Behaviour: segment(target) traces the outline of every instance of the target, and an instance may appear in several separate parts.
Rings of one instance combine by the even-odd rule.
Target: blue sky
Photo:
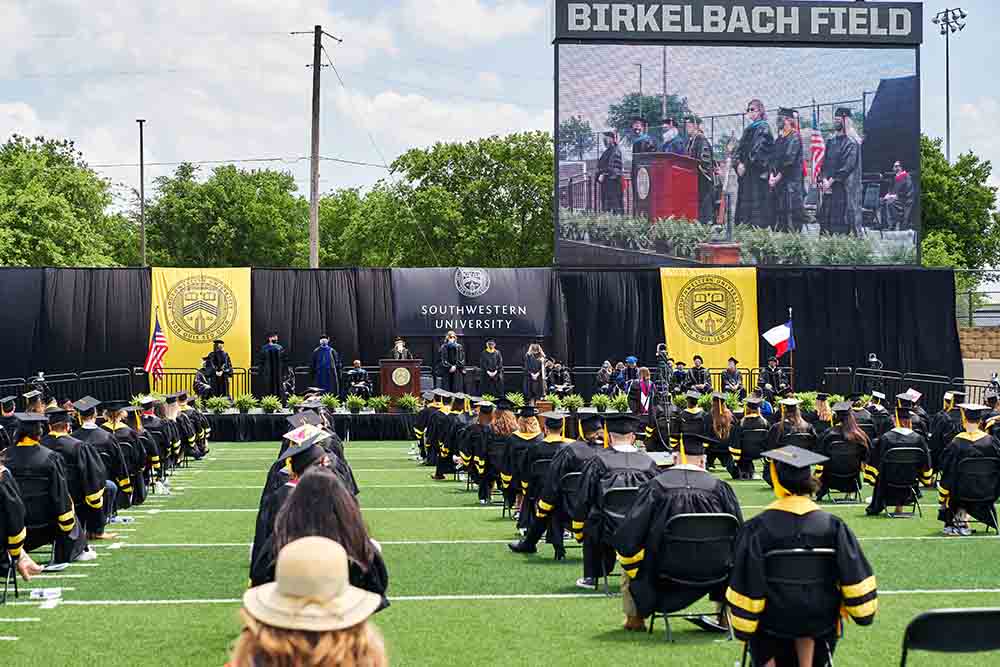
[[[73,138],[92,164],[134,163],[137,155],[136,117],[146,118],[146,160],[162,162],[290,157],[274,164],[294,173],[303,192],[307,191],[308,163],[297,159],[308,154],[311,36],[288,36],[288,30],[310,30],[316,22],[345,42],[327,41],[327,49],[347,87],[341,87],[330,67],[323,70],[322,155],[376,164],[390,160],[409,147],[519,130],[551,128],[553,115],[550,21],[545,0],[343,0],[333,3],[298,0],[217,0],[210,2],[39,0],[5,0],[0,33],[0,139],[14,132]],[[952,42],[953,154],[971,148],[1000,164],[1000,53],[995,26],[1000,24],[1000,1],[970,0],[960,4],[970,14],[967,27]],[[927,22],[922,56],[923,131],[936,136],[944,135],[944,40],[930,23],[931,15],[952,3],[925,2]],[[386,172],[380,168],[323,162],[321,187],[369,186]],[[137,168],[99,167],[125,191],[138,183]],[[149,167],[147,179],[170,172],[173,166]]]

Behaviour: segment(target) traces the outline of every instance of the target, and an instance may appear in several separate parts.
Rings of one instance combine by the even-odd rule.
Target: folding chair
[[[896,513],[889,510],[890,505],[886,505],[886,515],[892,518],[912,518],[916,516],[922,516],[917,490],[920,468],[927,465],[927,455],[922,449],[915,447],[897,447],[886,452],[881,463],[877,483],[895,491],[907,499],[905,504],[910,506],[910,512]]]
[[[796,446],[806,450],[816,452],[818,444],[814,432],[791,432],[785,434],[781,439],[779,443],[779,447],[792,446]]]
[[[14,598],[17,599],[19,596],[16,567],[14,560],[6,550],[3,551],[6,562],[6,567],[4,587],[2,597],[0,597],[0,605],[5,605],[7,600],[8,592],[10,585],[13,585]]]
[[[768,438],[768,429],[748,429],[740,433],[741,461],[749,461],[751,465],[750,480],[754,477],[755,461],[759,460],[763,452],[765,451]]]
[[[707,593],[714,587],[727,581],[733,568],[735,542],[740,526],[739,520],[733,515],[721,513],[683,514],[672,516],[664,526],[659,546],[657,567],[659,580],[666,585],[677,584],[693,587],[704,588]],[[664,618],[667,641],[673,641],[669,618],[697,618],[703,614],[654,611],[649,620],[648,633],[652,634],[656,617]],[[733,639],[732,629],[730,625],[729,636]]]
[[[862,502],[860,478],[864,453],[863,445],[842,440],[835,440],[830,444],[828,453],[830,460],[824,464],[823,474],[828,480],[828,492],[834,504],[857,502]],[[832,494],[833,490],[843,494],[840,499],[834,499]]]
[[[1000,489],[1000,458],[990,457],[968,457],[959,462],[955,493],[953,502],[959,505],[968,504],[988,504],[988,511],[993,523],[992,528],[1000,536],[996,503]],[[987,523],[986,534],[991,526]]]
[[[829,618],[829,625],[816,635],[823,635],[833,632],[841,632],[844,626],[840,621],[839,584],[836,566],[836,550],[829,548],[787,549],[770,551],[764,555],[765,569],[766,598],[772,600],[793,600],[797,598],[796,592],[804,589],[825,587],[837,592],[830,598],[839,601],[829,609],[819,610],[813,608],[803,609],[803,617],[816,618],[818,612],[825,612],[825,617]],[[793,640],[803,634],[782,634],[770,629],[757,630],[779,639]],[[817,642],[816,650],[826,649],[827,655],[826,666],[833,667],[833,659],[829,646]],[[750,654],[748,641],[743,647],[742,666],[746,667]],[[765,609],[762,624],[768,614]]]
[[[620,524],[626,517],[639,491],[639,487],[633,486],[613,487],[608,489],[603,493],[601,510],[606,516],[611,518]],[[604,577],[605,593],[610,596],[611,594],[609,583],[609,576],[622,576],[618,573],[612,574],[605,572]]]
[[[863,431],[868,438],[870,443],[874,443],[877,437],[876,427],[875,427],[874,423],[869,423],[858,423],[858,427]]]
[[[967,609],[950,609],[930,610],[920,614],[910,621],[904,634],[900,667],[905,667],[909,650],[916,650],[949,653],[974,653],[1000,650],[1000,608],[971,608]]]
[[[562,512],[567,516],[571,516],[578,499],[579,487],[582,481],[582,472],[573,472],[564,474],[561,478],[559,485],[559,494],[561,501]],[[582,549],[582,544],[571,544],[565,548],[578,548]]]

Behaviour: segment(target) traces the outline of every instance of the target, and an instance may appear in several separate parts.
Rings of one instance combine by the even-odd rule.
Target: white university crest
[[[481,296],[487,292],[491,285],[491,281],[488,273],[485,269],[471,268],[456,268],[454,280],[457,291],[464,296],[470,298],[475,298]]]

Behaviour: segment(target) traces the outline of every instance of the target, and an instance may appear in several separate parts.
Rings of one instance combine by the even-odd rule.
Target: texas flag
[[[793,334],[793,330],[792,319],[769,330],[763,334],[763,338],[772,346],[775,348],[775,355],[779,358],[789,351],[794,350],[796,346]]]

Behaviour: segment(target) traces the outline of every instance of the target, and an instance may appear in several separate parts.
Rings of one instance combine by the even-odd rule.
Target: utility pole
[[[949,164],[951,163],[950,142],[951,127],[950,116],[950,34],[963,30],[966,24],[965,20],[968,14],[960,8],[942,10],[931,21],[940,27],[940,34],[945,36],[946,46],[946,158]]]
[[[144,175],[144,149],[143,134],[145,119],[137,119],[139,130],[139,162],[140,178],[139,187],[140,209],[140,243],[141,265],[147,266],[146,255],[145,218]]]
[[[323,33],[321,25],[315,25],[314,30],[313,72],[312,93],[312,116],[311,139],[310,168],[310,203],[309,226],[310,259],[309,264],[310,268],[319,268],[319,223],[318,219],[319,193],[320,105],[321,65],[322,37]]]
[[[663,93],[662,108],[662,118],[665,120],[668,114],[667,93],[667,74],[666,70],[667,66],[667,53],[665,45],[661,47],[662,49],[662,89]]]

